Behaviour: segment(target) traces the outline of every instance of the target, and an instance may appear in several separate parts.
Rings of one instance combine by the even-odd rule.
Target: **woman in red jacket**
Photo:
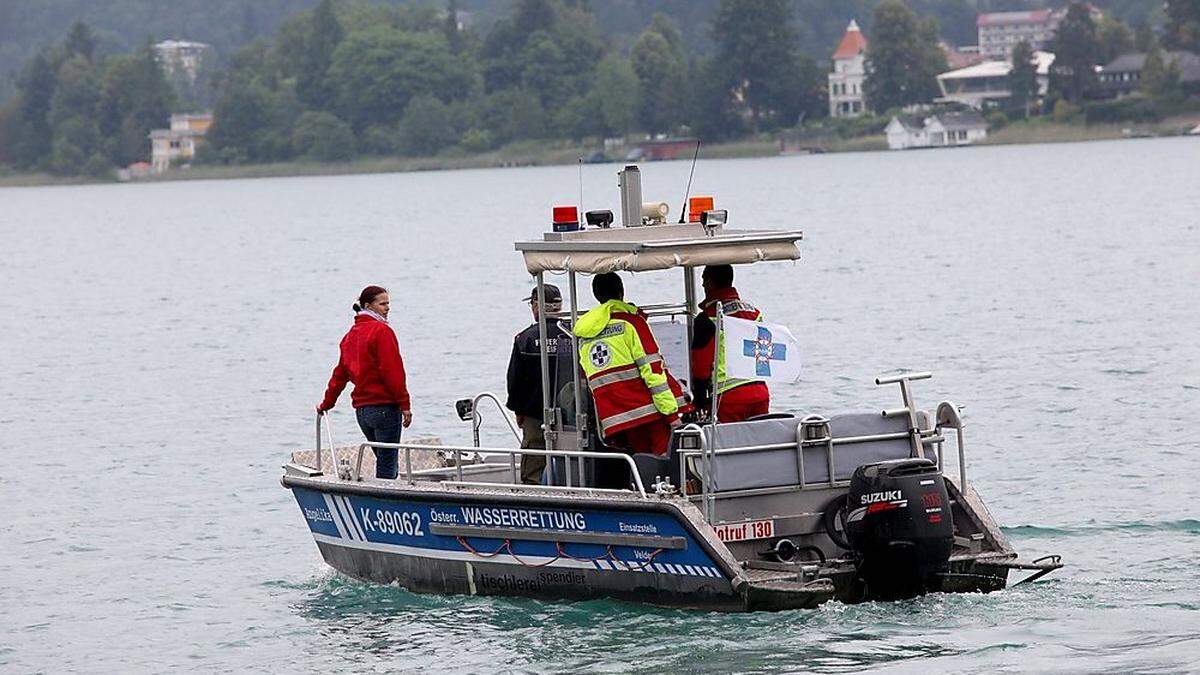
[[[347,381],[355,384],[350,396],[359,426],[369,442],[399,443],[402,428],[411,425],[412,417],[404,367],[396,335],[387,321],[390,305],[388,291],[376,285],[364,288],[353,308],[356,313],[354,324],[340,343],[340,359],[331,376],[323,400],[317,407],[319,414],[333,408]],[[397,478],[397,449],[376,449],[376,477],[392,479]]]

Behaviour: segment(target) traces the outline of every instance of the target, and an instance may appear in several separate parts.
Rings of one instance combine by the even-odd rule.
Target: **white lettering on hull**
[[[519,509],[462,506],[463,519],[466,525],[498,527],[521,527],[535,529],[577,530],[583,531],[587,529],[586,519],[582,513]]]

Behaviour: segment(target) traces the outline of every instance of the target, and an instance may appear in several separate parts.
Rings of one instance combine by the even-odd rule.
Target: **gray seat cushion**
[[[713,488],[717,491],[726,491],[796,485],[800,483],[799,464],[795,445],[799,418],[752,421],[718,425],[716,453],[713,459]],[[911,457],[911,447],[907,437],[892,440],[864,441],[835,445],[833,451],[834,479],[840,481],[848,480],[858,466],[879,461]],[[907,432],[907,419],[902,417],[885,418],[879,413],[837,415],[829,418],[831,434],[835,439],[903,432]],[[829,464],[825,445],[804,448],[804,476],[806,484],[829,482]],[[721,452],[730,449],[787,443],[786,448],[733,452]],[[919,412],[919,423],[922,428],[928,426],[928,417]],[[699,474],[700,462],[697,458],[690,463],[694,472]],[[926,448],[926,456],[937,461],[932,450]],[[703,433],[710,439],[711,427],[705,425]]]

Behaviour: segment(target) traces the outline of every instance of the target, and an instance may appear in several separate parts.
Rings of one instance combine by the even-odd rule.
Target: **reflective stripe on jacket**
[[[754,382],[759,380],[727,377],[725,358],[725,332],[722,330],[715,341],[708,337],[693,347],[692,358],[692,374],[694,379],[702,381],[713,381],[713,349],[717,349],[715,356],[717,361],[715,383],[716,394],[722,394],[734,388]],[[723,315],[754,321],[762,322],[762,312],[752,305],[740,299],[735,288],[717,290],[701,304],[702,311],[699,318],[707,318],[709,323],[707,335],[711,336],[718,302],[721,306]],[[696,328],[697,337],[704,332]]]
[[[584,314],[573,329],[579,339],[579,360],[595,402],[602,437],[607,438],[614,434],[646,423],[663,415],[673,419],[690,408],[680,385],[667,371],[656,342],[644,316],[636,306],[619,300],[610,300]]]

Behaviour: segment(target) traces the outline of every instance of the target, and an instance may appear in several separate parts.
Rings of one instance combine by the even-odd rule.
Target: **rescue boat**
[[[521,450],[518,425],[488,391],[456,403],[460,417],[471,424],[473,441],[453,446],[410,441],[335,447],[327,420],[317,416],[315,448],[295,451],[283,468],[282,485],[292,491],[324,561],[341,573],[368,582],[398,585],[417,592],[569,599],[613,598],[658,605],[729,611],[805,609],[835,599],[844,602],[905,598],[931,592],[992,592],[1006,588],[1010,572],[1024,573],[1017,583],[1031,582],[1063,566],[1058,555],[1022,562],[967,477],[964,425],[957,404],[943,400],[927,411],[918,405],[914,385],[932,375],[915,372],[875,379],[874,385],[898,387],[900,407],[869,411],[781,411],[737,423],[693,422],[674,430],[667,456],[625,454],[606,448],[596,429],[595,411],[573,355],[579,353],[577,341],[567,362],[552,364],[553,354],[541,354],[546,450]],[[539,240],[516,242],[542,299],[546,273],[566,273],[570,308],[538,319],[543,345],[551,320],[569,330],[580,315],[577,276],[615,271],[644,272],[681,269],[682,299],[644,306],[670,372],[683,382],[689,380],[687,351],[697,310],[695,268],[712,264],[747,265],[799,260],[803,232],[729,228],[726,214],[702,202],[694,223],[664,224],[660,208],[643,208],[636,166],[620,172],[622,225],[614,226],[611,212],[589,212],[583,224],[566,216]],[[483,408],[492,404],[515,439],[514,447],[482,447]],[[402,471],[396,480],[375,479],[373,447],[398,449]],[[543,485],[521,485],[517,466],[522,454],[548,457]],[[596,467],[602,463],[622,465],[629,477],[626,489],[598,488]]]

